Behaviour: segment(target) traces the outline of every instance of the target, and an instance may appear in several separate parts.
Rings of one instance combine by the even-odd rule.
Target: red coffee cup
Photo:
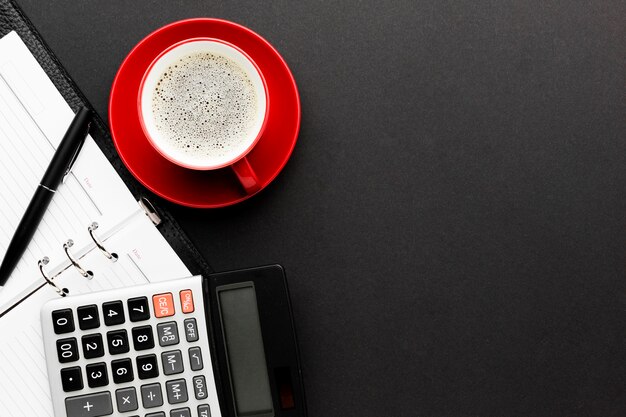
[[[262,187],[246,156],[255,146],[265,130],[269,112],[269,98],[266,82],[256,63],[239,48],[225,41],[213,38],[191,38],[172,45],[160,53],[152,62],[144,74],[139,90],[137,102],[141,126],[150,144],[165,158],[173,163],[185,168],[195,170],[212,170],[230,167],[235,173],[248,194],[253,194]],[[155,115],[153,98],[167,70],[183,58],[196,53],[206,53],[224,58],[235,64],[249,79],[255,99],[253,116],[249,118],[249,127],[238,137],[211,138],[225,144],[220,154],[189,150],[173,144],[161,127],[165,121]],[[188,102],[190,110],[196,107],[194,102]]]

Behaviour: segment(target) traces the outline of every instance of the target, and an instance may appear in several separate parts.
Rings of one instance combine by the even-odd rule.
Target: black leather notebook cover
[[[94,120],[90,132],[92,137],[109,160],[137,200],[143,197],[147,198],[155,207],[162,221],[157,228],[191,271],[195,274],[206,274],[213,271],[209,265],[194,246],[168,211],[158,206],[159,198],[141,186],[123,164],[114,147],[106,124],[95,112],[87,100],[70,77],[29,20],[13,0],[0,0],[0,38],[12,31],[16,31],[43,68],[75,113],[82,104],[94,112]]]

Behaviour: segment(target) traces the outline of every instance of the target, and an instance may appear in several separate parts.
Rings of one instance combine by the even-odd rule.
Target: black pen
[[[68,128],[38,186],[24,214],[8,247],[0,266],[0,286],[4,285],[24,253],[45,213],[59,185],[70,170],[80,151],[88,133],[91,120],[91,112],[83,106],[75,116]]]

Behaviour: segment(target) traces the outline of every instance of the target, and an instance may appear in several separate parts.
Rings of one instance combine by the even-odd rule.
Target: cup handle
[[[233,164],[231,166],[239,181],[245,190],[248,195],[254,194],[261,189],[261,186],[258,178],[247,158],[248,157],[244,157],[239,160]]]

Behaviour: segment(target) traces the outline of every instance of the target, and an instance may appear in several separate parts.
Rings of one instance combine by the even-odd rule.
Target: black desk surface
[[[217,270],[277,262],[287,267],[300,340],[309,411],[312,417],[353,416],[622,416],[626,414],[626,134],[625,117],[626,7],[620,1],[379,1],[303,2],[62,1],[18,0],[101,116],[106,116],[109,88],[120,62],[136,42],[157,27],[182,18],[201,16],[221,17],[247,25],[273,43],[289,63],[299,85],[303,109],[300,139],[289,165],[270,187],[249,202],[231,208],[211,211],[174,208],[175,216]]]

